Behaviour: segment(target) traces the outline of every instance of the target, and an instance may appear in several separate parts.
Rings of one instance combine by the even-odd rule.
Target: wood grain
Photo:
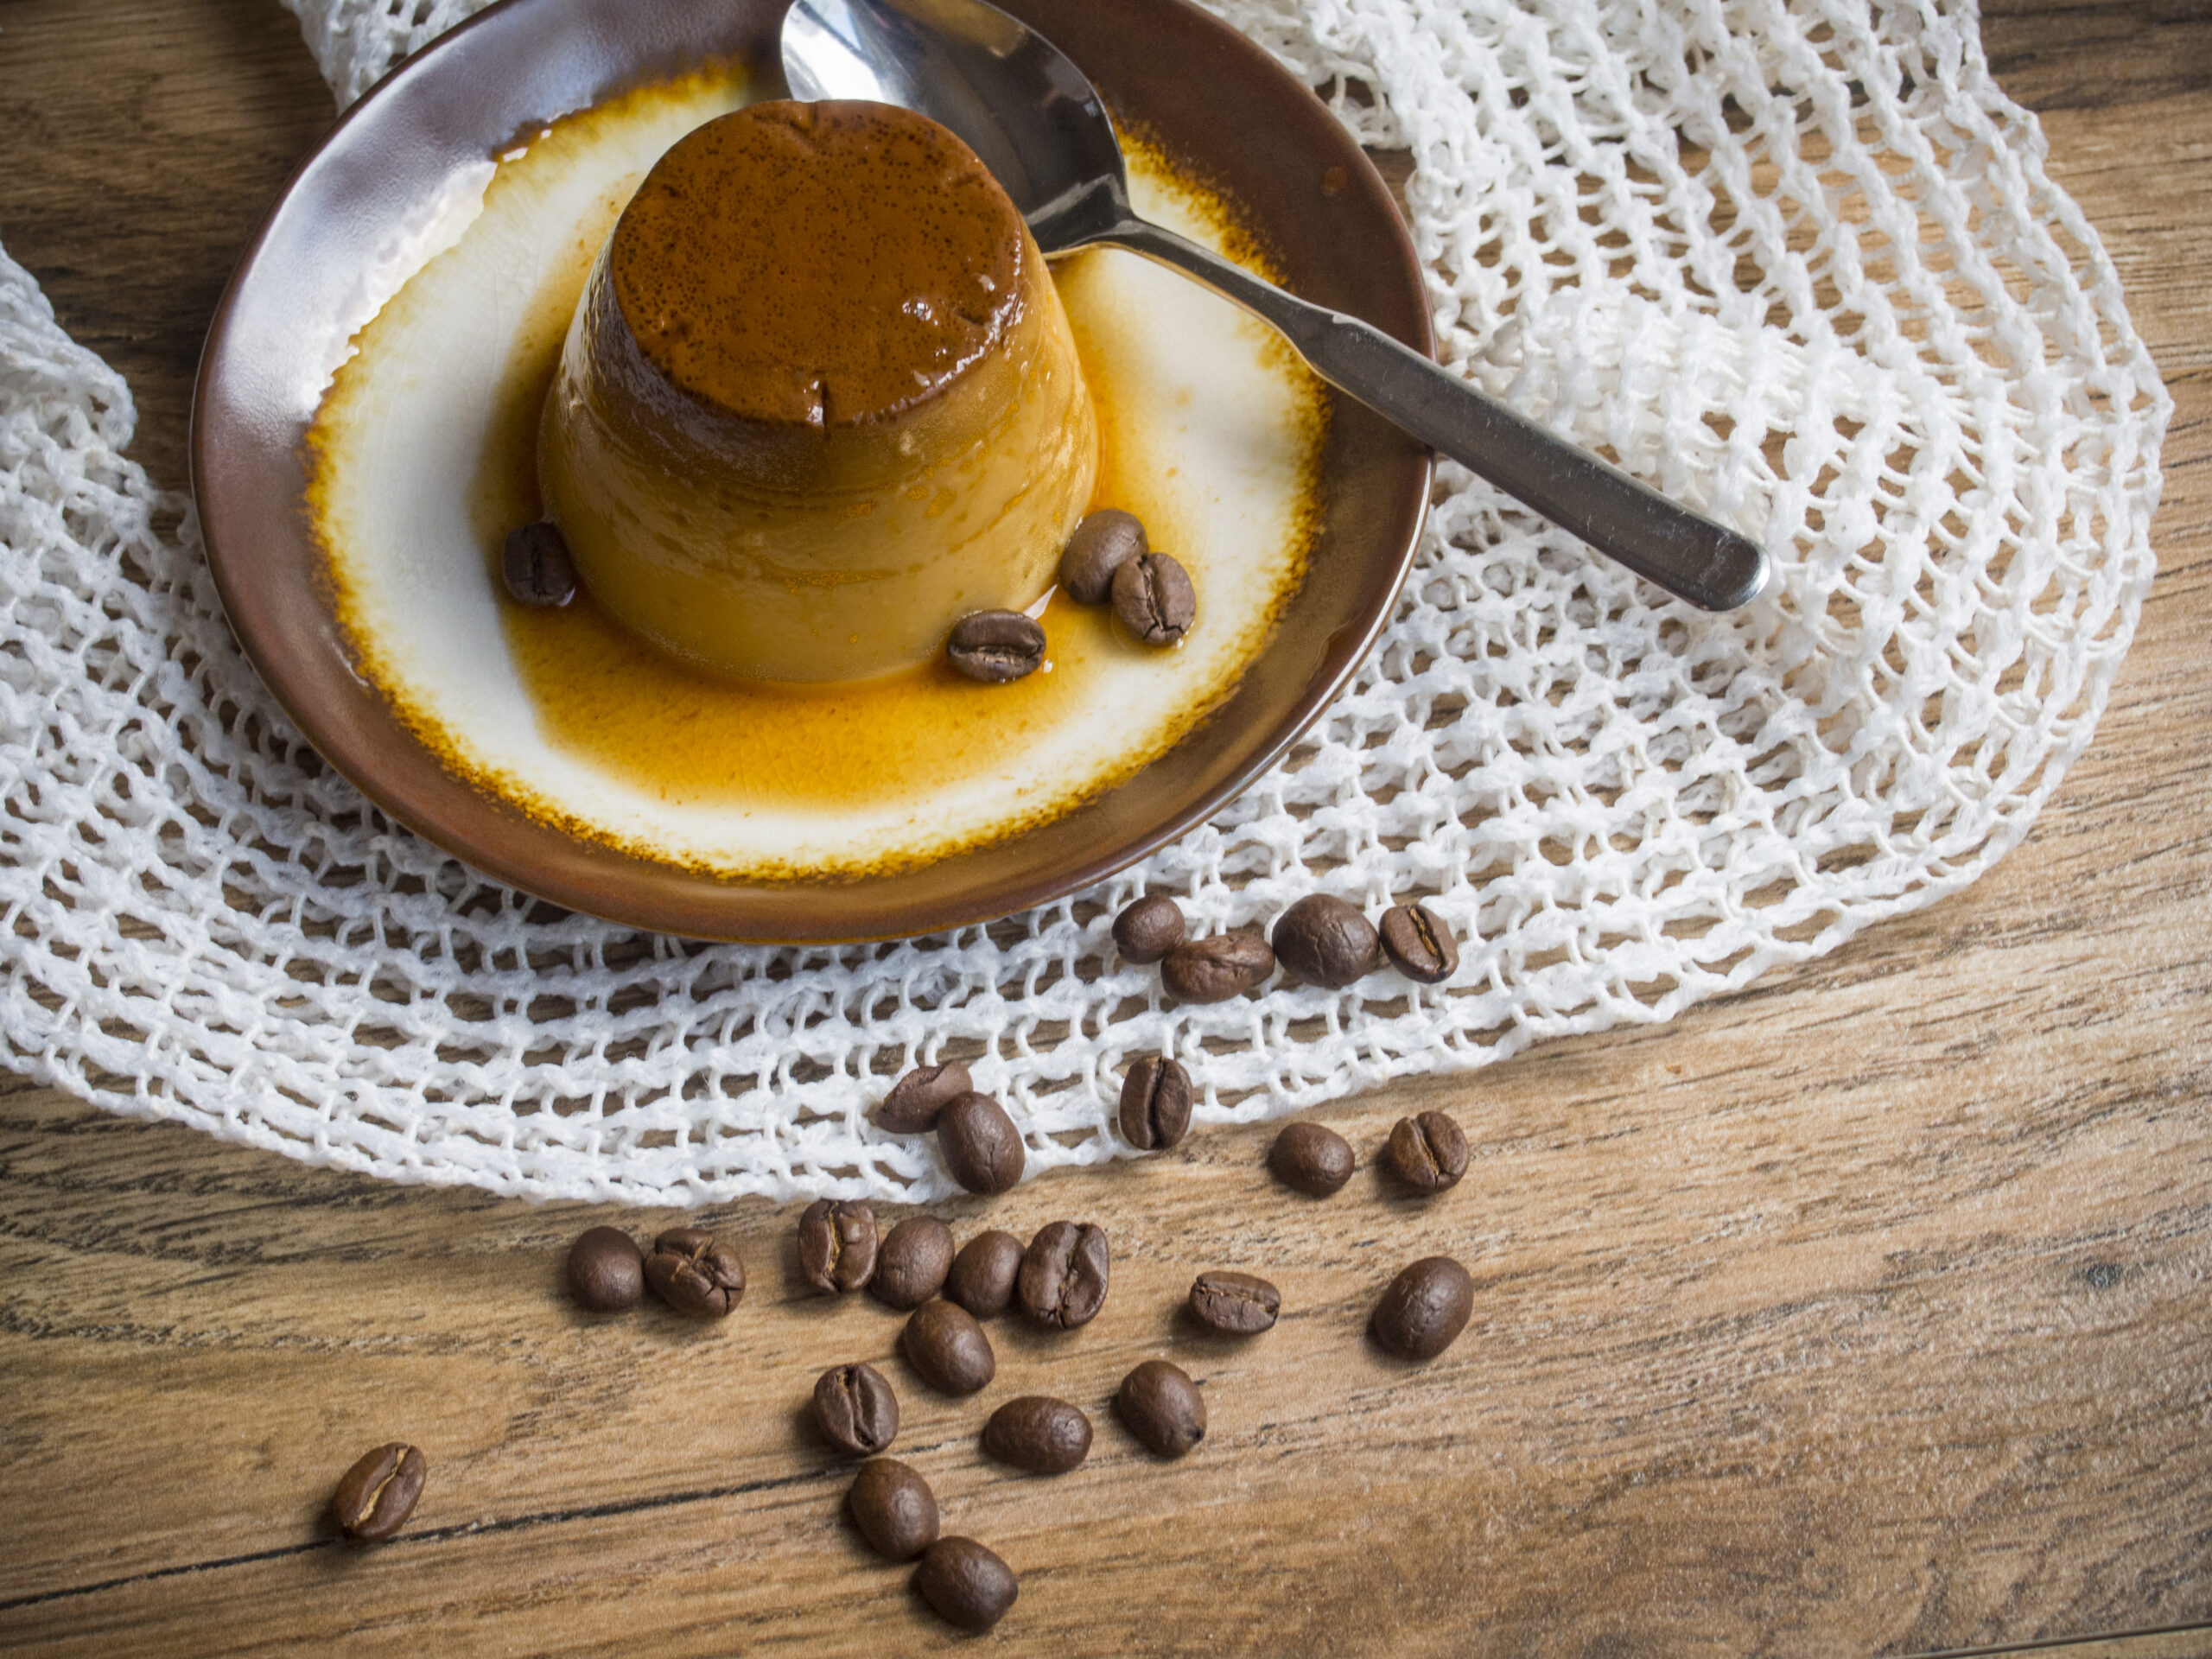
[[[925,1651],[959,1647],[837,1519],[845,1471],[804,1433],[798,1414],[819,1370],[849,1357],[881,1363],[906,1405],[899,1449],[934,1482],[950,1525],[992,1542],[1022,1574],[999,1645],[1050,1653],[1899,1654],[2212,1623],[2212,694],[2203,671],[2212,555],[2212,22],[2199,6],[1993,6],[1984,38],[2007,89],[2044,113],[2054,173],[2097,225],[2177,403],[2156,533],[2162,569],[2097,741],[2022,849],[1970,892],[1666,1027],[1558,1044],[1468,1079],[1399,1088],[1319,1114],[1370,1155],[1407,1110],[1451,1109],[1476,1150],[1471,1178],[1427,1205],[1395,1197],[1370,1170],[1325,1205],[1290,1197],[1264,1176],[1265,1131],[1203,1134],[1175,1155],[946,1210],[959,1233],[1075,1215],[1101,1221],[1117,1249],[1113,1299],[1095,1325],[1057,1340],[995,1325],[1001,1380],[978,1402],[938,1401],[892,1359],[895,1316],[801,1297],[787,1263],[794,1212],[748,1204],[712,1214],[743,1243],[755,1288],[727,1327],[575,1315],[556,1292],[560,1249],[588,1222],[667,1217],[383,1185],[102,1114],[20,1083],[0,1104],[0,1647],[34,1653]],[[266,0],[10,0],[0,8],[0,241],[41,279],[64,324],[130,376],[143,415],[137,454],[175,483],[200,330],[251,226],[331,113],[289,18]],[[1363,1311],[1400,1263],[1435,1249],[1460,1255],[1481,1287],[1468,1336],[1426,1368],[1389,1363],[1359,1339]],[[432,1480],[409,1532],[374,1552],[334,1545],[320,1510],[357,1452],[397,1435],[427,1449]],[[1033,1389],[1076,1399],[1099,1423],[1092,1460],[1059,1481],[1012,1478],[982,1463],[973,1439],[990,1402]],[[1154,1464],[1104,1409],[1120,1375],[1151,1353],[1172,1354],[1205,1385],[1213,1433],[1183,1464]],[[1227,1264],[1274,1277],[1290,1308],[1279,1329],[1246,1345],[1199,1337],[1173,1312],[1197,1269]],[[2212,1652],[2212,1636],[2183,1630],[2057,1649],[2107,1659]]]

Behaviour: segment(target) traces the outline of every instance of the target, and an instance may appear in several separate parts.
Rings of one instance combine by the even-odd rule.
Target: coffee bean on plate
[[[1142,643],[1158,647],[1173,645],[1185,635],[1195,620],[1195,592],[1186,571],[1171,555],[1147,551],[1123,562],[1113,575],[1111,590],[1114,614],[1129,633]]]
[[[1387,1158],[1399,1179],[1421,1192],[1437,1192],[1457,1184],[1467,1167],[1469,1151],[1463,1131],[1452,1118],[1441,1111],[1429,1110],[1399,1121],[1392,1129],[1387,1145]]]
[[[887,1560],[912,1560],[938,1538],[940,1514],[927,1481],[910,1465],[894,1459],[879,1457],[862,1465],[848,1495],[848,1512],[872,1548]]]
[[[404,1443],[391,1443],[373,1448],[355,1462],[341,1478],[332,1499],[333,1516],[346,1535],[355,1541],[385,1541],[397,1533],[416,1505],[427,1475],[427,1462],[418,1449]]]
[[[1017,1299],[1031,1321],[1054,1329],[1073,1329],[1090,1321],[1101,1309],[1108,1292],[1109,1255],[1106,1234],[1095,1225],[1063,1221],[1049,1224],[1035,1235],[1023,1257],[1017,1284]]]
[[[817,1424],[824,1440],[831,1446],[853,1455],[871,1456],[883,1450],[895,1438],[900,1416],[896,1395],[888,1382],[869,1364],[858,1363],[833,1367],[820,1376],[814,1389],[813,1402]]]
[[[1332,894],[1312,894],[1293,905],[1276,922],[1271,938],[1277,962],[1306,982],[1331,988],[1347,987],[1373,969],[1379,961],[1380,944],[1376,929],[1356,906]]]
[[[1133,1147],[1144,1151],[1170,1149],[1182,1140],[1190,1127],[1193,1091],[1188,1071],[1179,1061],[1161,1056],[1147,1056],[1136,1061],[1126,1073],[1119,1103],[1118,1121],[1122,1137]]]
[[[988,1385],[995,1375],[995,1359],[989,1340],[972,1315],[955,1303],[939,1299],[925,1302],[913,1313],[901,1333],[900,1350],[911,1367],[926,1383],[941,1392],[958,1395],[972,1394]]]
[[[742,1300],[747,1283],[745,1268],[737,1250],[702,1229],[677,1229],[659,1234],[643,1267],[646,1283],[672,1310],[690,1318],[710,1319],[725,1317]]]
[[[1108,508],[1091,512],[1080,522],[1066,544],[1058,565],[1058,581],[1071,599],[1086,605],[1101,604],[1109,599],[1116,570],[1126,562],[1147,551],[1147,537],[1140,519],[1122,510]]]
[[[1017,1578],[1001,1557],[972,1539],[954,1535],[938,1539],[925,1551],[913,1581],[915,1589],[938,1616],[957,1627],[973,1631],[989,1630],[1014,1605],[1018,1595]]]
[[[942,1156],[955,1180],[969,1192],[988,1195],[1006,1191],[1019,1180],[1027,1162],[1023,1140],[1004,1108],[988,1096],[972,1091],[958,1096],[946,1105],[938,1119],[937,1128]]]
[[[1459,967],[1459,947],[1447,925],[1434,912],[1422,905],[1410,903],[1394,906],[1384,912],[1379,929],[1382,949],[1400,973],[1421,983],[1436,983],[1449,979]]]
[[[566,1262],[566,1280],[571,1297],[582,1308],[600,1313],[625,1311],[637,1306],[644,1294],[644,1254],[628,1233],[610,1226],[597,1226],[585,1231],[573,1243]]]
[[[943,1221],[930,1216],[915,1216],[898,1223],[881,1243],[870,1289],[875,1298],[895,1309],[913,1309],[937,1295],[944,1282],[954,1255],[954,1240],[950,1229]]]
[[[1433,1256],[1415,1262],[1402,1271],[1385,1291],[1371,1317],[1370,1330],[1377,1344],[1394,1355],[1411,1360],[1427,1360],[1442,1353],[1461,1332],[1471,1318],[1473,1292],[1472,1278],[1461,1264],[1447,1256]]]
[[[968,1066],[957,1060],[912,1069],[900,1078],[872,1116],[872,1122],[887,1132],[903,1135],[925,1133],[933,1128],[944,1105],[973,1087]]]
[[[980,1440],[983,1452],[995,1459],[1030,1473],[1055,1475],[1069,1471],[1082,1464],[1091,1445],[1092,1431],[1087,1416],[1075,1405],[1050,1396],[1024,1395],[1005,1402],[988,1418]]]
[[[1269,1170],[1285,1185],[1312,1198],[1327,1198],[1340,1190],[1351,1178],[1355,1162],[1352,1149],[1341,1135],[1320,1124],[1301,1122],[1287,1125],[1278,1135],[1268,1154]]]
[[[1161,963],[1163,983],[1179,1001],[1194,1003],[1214,1003],[1226,1001],[1259,986],[1274,969],[1274,955],[1266,941],[1249,935],[1229,934],[1183,943],[1172,949]]]
[[[571,556],[563,534],[550,521],[539,521],[510,531],[502,549],[502,577],[507,591],[518,602],[531,607],[555,608],[568,606],[577,592],[577,582]]]
[[[1214,1332],[1233,1335],[1252,1335],[1268,1330],[1278,1321],[1281,1296],[1275,1286],[1262,1278],[1231,1270],[1213,1270],[1200,1274],[1192,1287],[1188,1301],[1195,1317]]]
[[[1159,962],[1185,939],[1186,923],[1178,904],[1162,894],[1141,898],[1124,908],[1113,925],[1112,931],[1117,950],[1123,960],[1139,966]]]
[[[944,1294],[979,1319],[990,1317],[1004,1311],[1012,1300],[1026,1247],[1014,1234],[993,1229],[977,1236],[960,1249],[947,1276]]]
[[[1186,1373],[1169,1362],[1155,1358],[1141,1363],[1127,1375],[1115,1397],[1116,1411],[1133,1435],[1159,1457],[1179,1459],[1203,1440],[1207,1427],[1207,1409],[1200,1391]]]
[[[809,1284],[822,1294],[846,1294],[866,1287],[875,1272],[879,1252],[877,1225],[871,1206],[864,1202],[818,1199],[804,1211],[798,1226],[798,1251],[802,1274]]]
[[[947,644],[947,656],[954,668],[967,677],[988,683],[1003,683],[1024,677],[1043,664],[1046,645],[1045,630],[1036,620],[1016,610],[987,610],[969,613],[955,624]]]

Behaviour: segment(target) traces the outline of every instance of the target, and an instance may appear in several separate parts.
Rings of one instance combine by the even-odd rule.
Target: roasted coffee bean
[[[1195,619],[1195,592],[1186,571],[1171,555],[1147,552],[1126,560],[1113,575],[1111,590],[1115,617],[1131,635],[1144,644],[1160,647],[1173,645],[1185,636]]]
[[[863,1465],[848,1494],[848,1510],[857,1528],[879,1554],[893,1562],[910,1560],[922,1553],[938,1536],[939,1516],[933,1493],[925,1478],[908,1464],[880,1457]]]
[[[377,1447],[365,1454],[342,1476],[333,1498],[332,1513],[345,1535],[358,1541],[383,1541],[396,1534],[412,1512],[419,1498],[427,1473],[427,1463],[420,1451],[404,1443],[391,1443]]]
[[[899,1222],[881,1242],[870,1293],[890,1307],[904,1310],[917,1307],[938,1294],[947,1276],[954,1255],[954,1238],[948,1225],[934,1217],[916,1216]]]
[[[1302,1122],[1290,1124],[1278,1135],[1268,1154],[1269,1168],[1281,1182],[1312,1198],[1327,1198],[1340,1190],[1351,1178],[1355,1162],[1352,1149],[1342,1136],[1319,1124]]]
[[[1018,1280],[1017,1298],[1025,1313],[1034,1322],[1055,1329],[1073,1329],[1090,1321],[1102,1308],[1108,1289],[1109,1255],[1106,1234],[1096,1226],[1062,1221],[1047,1224],[1035,1235],[1024,1255]]]
[[[1179,1061],[1160,1056],[1148,1056],[1136,1061],[1127,1072],[1120,1098],[1118,1121],[1123,1139],[1140,1150],[1165,1150],[1182,1141],[1190,1126],[1192,1103],[1192,1087],[1189,1074]]]
[[[912,1069],[899,1079],[873,1115],[873,1122],[886,1132],[905,1135],[925,1133],[933,1129],[944,1105],[973,1087],[968,1066],[957,1060]]]
[[[915,1589],[938,1615],[957,1627],[973,1631],[989,1630],[1014,1605],[1019,1593],[1015,1574],[998,1555],[972,1539],[954,1535],[938,1539],[925,1551],[913,1581]]]
[[[811,1204],[802,1215],[798,1227],[798,1251],[802,1274],[809,1284],[822,1294],[843,1294],[857,1290],[868,1284],[876,1269],[879,1252],[877,1225],[871,1206],[865,1202],[819,1199]]]
[[[955,624],[948,641],[947,655],[953,667],[968,678],[998,684],[1019,679],[1036,671],[1045,661],[1046,641],[1043,626],[1019,611],[988,610],[969,613]]]
[[[1376,967],[1381,946],[1376,930],[1357,907],[1331,894],[1313,894],[1298,901],[1279,918],[1272,932],[1273,949],[1281,965],[1308,983],[1332,988],[1348,986]]]
[[[1132,513],[1109,507],[1090,513],[1079,524],[1065,546],[1058,565],[1058,582],[1071,599],[1084,604],[1100,604],[1109,599],[1116,573],[1122,563],[1147,551],[1147,538],[1142,524]]]
[[[644,1254],[630,1235],[612,1226],[598,1226],[583,1232],[573,1243],[566,1262],[566,1280],[572,1299],[582,1308],[599,1313],[626,1311],[637,1306],[644,1294]]]
[[[742,1300],[747,1284],[745,1268],[737,1251],[707,1230],[679,1228],[659,1235],[643,1267],[646,1283],[671,1309],[690,1318],[708,1319],[727,1316]]]
[[[1003,1312],[1012,1301],[1024,1252],[1022,1242],[1011,1233],[992,1229],[970,1240],[956,1256],[945,1283],[944,1296],[981,1319]]]
[[[956,1304],[941,1299],[924,1302],[911,1316],[900,1336],[901,1351],[910,1365],[929,1385],[943,1393],[961,1395],[975,1393],[988,1385],[995,1375],[995,1359],[989,1340],[971,1314]]]
[[[1397,1122],[1390,1134],[1386,1154],[1399,1179],[1423,1193],[1441,1191],[1459,1182],[1467,1166],[1469,1154],[1465,1137],[1456,1122],[1444,1112],[1431,1110]]]
[[[1179,1001],[1193,1003],[1214,1003],[1229,1000],[1261,984],[1274,969],[1274,954],[1264,940],[1245,934],[1227,934],[1181,944],[1171,950],[1161,963],[1163,984]]]
[[[824,1440],[834,1447],[855,1455],[871,1456],[887,1447],[896,1436],[900,1414],[896,1396],[889,1382],[870,1365],[861,1363],[834,1367],[822,1375],[814,1388],[813,1401],[817,1424]]]
[[[1281,1304],[1280,1292],[1272,1283],[1254,1275],[1226,1269],[1201,1273],[1192,1285],[1188,1301],[1195,1317],[1215,1332],[1234,1335],[1252,1335],[1268,1330],[1277,1322]]]
[[[1092,1430],[1087,1416],[1073,1404],[1049,1396],[1025,1395],[1007,1402],[988,1418],[982,1435],[981,1446],[987,1455],[1016,1468],[1035,1474],[1062,1474],[1082,1464],[1091,1445]]]
[[[1425,906],[1409,903],[1395,906],[1384,912],[1380,926],[1381,944],[1393,964],[1403,976],[1422,983],[1437,983],[1449,979],[1459,965],[1458,944],[1443,919]]]
[[[937,1128],[941,1153],[950,1173],[963,1187],[973,1193],[993,1194],[1010,1189],[1020,1179],[1027,1162],[1023,1140],[1005,1109],[989,1096],[970,1091],[950,1101],[940,1115]]]
[[[1159,962],[1185,939],[1186,920],[1176,901],[1160,894],[1138,899],[1122,911],[1113,924],[1112,932],[1119,955],[1130,964],[1145,965]]]
[[[577,592],[577,581],[570,553],[561,531],[550,521],[539,521],[510,531],[502,549],[502,576],[508,593],[519,603],[532,607],[555,608],[568,606]]]
[[[1198,1389],[1185,1371],[1166,1360],[1154,1358],[1141,1363],[1125,1377],[1115,1398],[1116,1411],[1133,1435],[1156,1455],[1168,1459],[1180,1459],[1204,1440],[1207,1425],[1207,1408]]]
[[[1370,1329],[1376,1342],[1389,1352],[1407,1359],[1427,1360],[1445,1351],[1467,1325],[1472,1310],[1473,1282],[1466,1268],[1450,1257],[1434,1256],[1417,1261],[1401,1272],[1386,1290],[1371,1316]]]

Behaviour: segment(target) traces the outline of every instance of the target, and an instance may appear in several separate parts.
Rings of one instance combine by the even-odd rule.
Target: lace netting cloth
[[[122,456],[135,421],[127,387],[59,329],[31,277],[0,255],[0,768],[9,951],[1,1018],[16,1068],[107,1106],[374,1174],[524,1193],[689,1204],[745,1193],[933,1198],[952,1190],[931,1143],[883,1136],[863,1115],[910,1063],[960,1055],[1025,1128],[1033,1171],[1116,1156],[1111,1116],[1127,1060],[1166,1047],[1192,1065],[1203,1122],[1268,1117],[1410,1073],[1479,1066],[1548,1036],[1656,1020],[1965,885],[2016,843],[2093,732],[2154,569],[2147,539],[2169,403],[2093,230],[2044,175],[2039,129],[1992,85],[1970,9],[1749,0],[1512,5],[1494,0],[1220,0],[1219,10],[1324,94],[1363,141],[1412,152],[1408,199],[1448,362],[1534,414],[1764,540],[1779,568],[1766,597],[1718,620],[1671,603],[1447,465],[1413,575],[1381,649],[1293,754],[1211,823],[1118,880],[993,926],[870,948],[768,950],[638,935],[507,892],[377,815],[290,730],[230,639],[189,508]],[[1146,887],[1174,894],[1201,932],[1264,924],[1304,893],[1428,900],[1467,941],[1458,979],[1427,989],[1382,971],[1342,993],[1293,988],[1214,1007],[1175,1007],[1110,948],[1111,914]],[[472,0],[288,0],[341,105],[475,4]]]

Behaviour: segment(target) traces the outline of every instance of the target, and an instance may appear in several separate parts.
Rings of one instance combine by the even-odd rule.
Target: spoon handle
[[[1646,579],[1704,610],[1724,612],[1748,602],[1764,587],[1769,568],[1764,551],[1746,537],[1677,505],[1630,475],[1555,435],[1374,327],[1351,316],[1299,299],[1174,233],[1131,216],[1084,240],[1123,247],[1190,275],[1276,327],[1324,379]]]

